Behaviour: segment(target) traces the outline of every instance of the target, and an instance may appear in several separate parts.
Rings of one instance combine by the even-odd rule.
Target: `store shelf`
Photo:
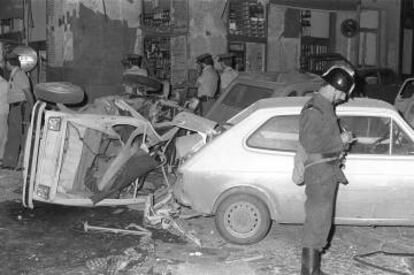
[[[266,37],[252,37],[241,35],[234,35],[228,34],[227,38],[228,38],[229,41],[246,42],[264,43],[268,42]]]

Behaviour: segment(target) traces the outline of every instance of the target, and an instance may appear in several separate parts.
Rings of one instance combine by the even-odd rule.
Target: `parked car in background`
[[[355,97],[366,97],[383,100],[393,105],[393,103],[402,82],[398,74],[393,70],[389,68],[370,66],[356,66],[339,53],[324,53],[320,54],[315,54],[310,56],[306,62],[306,71],[320,75],[334,64],[347,66],[356,71],[356,86],[353,93]]]
[[[326,71],[333,65],[343,65],[355,69],[355,67],[352,63],[339,53],[331,52],[326,53],[314,54],[309,56],[306,60],[303,60],[304,67],[304,71],[316,74],[321,75]]]
[[[397,73],[391,69],[387,68],[367,67],[362,68],[358,68],[356,70],[359,83],[357,83],[362,92],[361,96],[365,96],[365,97],[383,100],[393,105],[395,99],[397,95],[401,84],[401,80]]]
[[[414,78],[407,78],[403,83],[400,88],[394,102],[394,104],[397,109],[412,127],[414,127]]]
[[[277,223],[303,223],[305,194],[303,186],[295,185],[291,179],[299,129],[298,121],[301,109],[308,99],[304,97],[279,97],[258,101],[227,121],[229,128],[204,146],[181,165],[174,188],[174,195],[180,203],[204,214],[215,215],[216,228],[223,238],[230,242],[240,244],[256,243],[265,237],[273,221]],[[335,224],[362,225],[414,225],[414,145],[414,131],[400,115],[393,106],[383,101],[363,98],[356,98],[345,104],[338,106],[337,111],[342,126],[353,132],[357,140],[348,154],[344,171],[349,181],[349,185],[340,185],[338,193],[335,217]]]
[[[275,97],[304,96],[309,96],[318,90],[322,86],[323,81],[319,76],[312,74],[289,73],[285,74],[281,73],[272,77],[268,75],[261,77],[257,75],[241,74],[221,93],[215,103],[204,117],[219,123],[223,123],[242,110],[259,100],[264,98]]]

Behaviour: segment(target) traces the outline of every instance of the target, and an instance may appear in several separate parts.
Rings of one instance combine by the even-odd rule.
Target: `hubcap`
[[[250,237],[254,235],[258,229],[262,221],[259,210],[256,206],[250,203],[246,202],[238,202],[230,205],[227,209],[224,214],[224,224],[227,231],[234,236],[241,238],[245,238]]]

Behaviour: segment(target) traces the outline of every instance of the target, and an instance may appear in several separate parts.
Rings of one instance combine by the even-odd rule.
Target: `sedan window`
[[[414,154],[414,144],[410,137],[407,134],[398,124],[394,122],[393,124],[392,131],[393,132],[392,139],[392,143],[391,154],[394,155],[405,155]]]
[[[253,133],[247,140],[247,145],[254,148],[264,149],[271,150],[294,151],[296,150],[297,145],[299,137],[299,115],[288,115],[286,116],[277,116],[272,118],[268,120]]]
[[[341,118],[340,123],[343,128],[347,130],[352,132],[357,139],[352,145],[349,153],[360,154],[390,154],[390,142],[391,122],[390,118],[373,117],[361,116],[345,116]]]

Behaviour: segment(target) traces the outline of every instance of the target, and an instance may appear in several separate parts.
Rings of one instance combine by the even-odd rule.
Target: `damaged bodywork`
[[[148,195],[139,195],[139,190],[142,186],[144,176],[158,168],[165,170],[179,161],[176,151],[180,152],[179,157],[183,157],[199,148],[214,131],[215,123],[191,113],[185,112],[181,108],[171,120],[151,122],[157,114],[151,116],[152,107],[162,105],[174,106],[174,103],[164,99],[155,100],[133,99],[116,96],[101,98],[81,109],[73,109],[59,103],[53,104],[41,100],[41,94],[33,109],[31,123],[25,148],[23,202],[24,206],[33,208],[33,200],[56,204],[79,206],[92,206],[145,204]],[[176,140],[180,140],[180,136],[198,136],[194,142],[197,146],[180,146],[175,150]],[[164,186],[169,187],[167,177],[164,172]],[[46,89],[49,96],[52,89],[49,83]],[[62,87],[61,83],[56,83],[59,87]]]

